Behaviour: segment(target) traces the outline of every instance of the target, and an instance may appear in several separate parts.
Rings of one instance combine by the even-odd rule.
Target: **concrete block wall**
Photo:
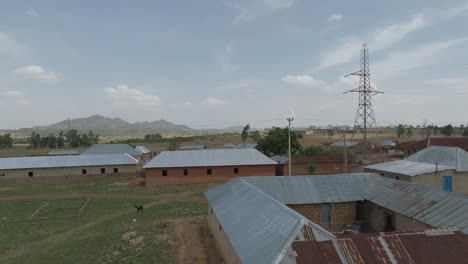
[[[229,239],[225,233],[216,216],[208,204],[208,223],[209,229],[213,236],[216,242],[217,249],[221,252],[224,260],[228,264],[239,264],[241,263],[240,259],[234,249]]]
[[[316,163],[316,168],[313,174],[316,175],[320,175],[337,174],[344,173],[344,163],[324,162],[322,163]],[[300,163],[302,164],[292,164],[291,171],[291,175],[312,175],[309,171],[309,164],[305,163]],[[283,175],[289,175],[289,170],[288,172],[289,166],[286,162],[283,166]]]
[[[320,204],[295,204],[293,205],[287,205],[287,206],[305,217],[311,221],[317,224],[321,225],[321,209]]]

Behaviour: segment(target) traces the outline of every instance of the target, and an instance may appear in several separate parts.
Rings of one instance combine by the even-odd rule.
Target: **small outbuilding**
[[[130,155],[136,159],[140,162],[144,162],[143,157],[143,153],[142,153],[134,148],[128,144],[117,144],[110,143],[106,144],[95,144],[81,153],[81,155],[92,155],[113,154],[124,154],[126,153]]]

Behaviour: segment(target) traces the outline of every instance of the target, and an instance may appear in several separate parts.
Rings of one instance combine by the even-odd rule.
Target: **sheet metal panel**
[[[56,156],[25,157],[0,158],[0,170],[17,169],[47,168],[76,167],[94,166],[115,165],[129,165],[138,164],[139,161],[127,154],[109,154],[107,155],[78,155]]]
[[[108,154],[122,154],[127,153],[133,156],[137,156],[142,155],[134,149],[134,148],[127,144],[94,144],[89,148],[81,153],[81,155],[87,155]]]
[[[206,149],[204,150],[178,151],[164,151],[147,163],[143,168],[161,168],[184,167],[222,166],[261,165],[276,165],[277,163],[260,152],[255,149]]]

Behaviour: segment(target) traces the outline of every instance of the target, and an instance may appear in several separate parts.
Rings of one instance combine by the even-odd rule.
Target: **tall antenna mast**
[[[361,51],[360,70],[356,72],[349,74],[343,77],[347,77],[351,75],[360,76],[359,87],[350,90],[343,93],[354,92],[359,93],[359,102],[354,125],[354,133],[363,130],[364,136],[364,161],[367,162],[368,158],[367,148],[368,144],[367,137],[367,129],[375,126],[376,124],[371,99],[372,96],[384,92],[381,92],[371,87],[370,75],[369,56],[369,51],[364,43]]]

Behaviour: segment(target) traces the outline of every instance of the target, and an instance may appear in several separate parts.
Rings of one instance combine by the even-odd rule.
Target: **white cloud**
[[[243,90],[252,90],[251,87],[256,86],[262,83],[262,81],[258,79],[248,78],[246,79],[241,79],[241,80],[225,84],[217,88],[220,92],[227,92]]]
[[[216,57],[217,57],[218,63],[223,73],[231,73],[235,72],[239,70],[239,66],[235,65],[232,61],[231,58],[233,54],[234,50],[232,45],[230,44],[226,44],[224,49],[222,52],[218,53]]]
[[[0,91],[0,105],[3,106],[26,106],[30,105],[30,103],[28,99],[21,91],[13,90],[9,90],[5,91]]]
[[[59,74],[42,68],[42,67],[35,65],[29,65],[24,67],[14,70],[14,73],[18,74],[23,77],[31,79],[38,79],[43,81],[52,82],[58,82],[60,78]]]
[[[342,14],[333,14],[328,17],[328,22],[331,23],[338,23],[342,21],[344,17],[343,16]]]
[[[113,104],[118,105],[144,106],[157,106],[161,104],[161,101],[158,96],[149,94],[143,91],[136,89],[127,87],[129,86],[123,84],[113,87],[109,87],[104,89],[106,96]]]
[[[229,104],[228,102],[218,99],[214,97],[205,97],[200,104],[202,106],[221,106]]]
[[[233,22],[235,24],[244,24],[258,18],[264,17],[276,12],[280,10],[287,9],[293,6],[296,0],[231,0],[226,2],[227,5],[237,11],[237,14]]]
[[[39,15],[39,13],[33,8],[31,7],[27,9],[26,14],[29,16],[34,17],[38,17]]]
[[[433,79],[425,81],[426,84],[433,85],[455,86],[468,86],[468,79],[464,78],[439,78],[437,79]]]
[[[430,65],[438,63],[445,59],[451,58],[447,55],[441,56],[441,53],[451,48],[468,42],[468,37],[462,38],[438,42],[435,42],[423,45],[411,50],[397,52],[393,52],[385,59],[374,64],[373,68],[375,69],[376,75],[377,77],[384,78],[396,75],[406,71]]]
[[[376,51],[386,49],[399,42],[412,32],[419,30],[425,27],[428,23],[422,14],[418,14],[413,16],[410,20],[386,26],[376,30],[369,35],[366,39],[369,47],[373,52]],[[323,55],[318,67],[320,69],[348,63],[360,56],[360,50],[362,45],[365,41],[356,37],[351,37],[341,40],[336,48],[330,50]]]
[[[309,75],[287,75],[281,78],[281,80],[285,83],[296,85],[304,86],[314,88],[327,89],[329,88],[329,84],[321,80],[318,80],[313,77]]]
[[[6,33],[2,32],[0,32],[0,56],[13,56],[27,52],[27,48],[21,44],[17,42],[14,38]]]
[[[403,39],[409,34],[413,32],[421,29],[428,25],[428,22],[422,14],[417,14],[408,21],[402,23],[394,24],[385,27],[376,31],[371,35],[369,39],[369,44],[371,48],[375,51],[385,49],[397,43]]]

